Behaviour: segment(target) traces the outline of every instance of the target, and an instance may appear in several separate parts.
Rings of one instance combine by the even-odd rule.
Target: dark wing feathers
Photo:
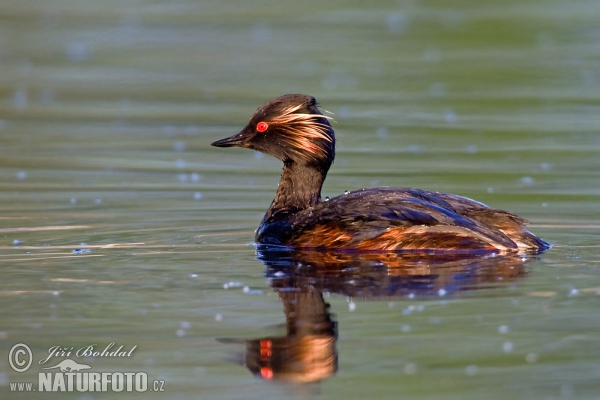
[[[364,189],[339,196],[298,213],[292,220],[292,235],[301,235],[319,225],[334,223],[360,241],[376,238],[389,228],[404,226],[425,226],[430,227],[438,225],[458,227],[467,230],[484,241],[495,242],[509,248],[517,248],[516,244],[500,230],[503,225],[510,229],[524,226],[525,220],[513,214],[489,208],[483,204],[463,197],[409,188],[384,188]]]

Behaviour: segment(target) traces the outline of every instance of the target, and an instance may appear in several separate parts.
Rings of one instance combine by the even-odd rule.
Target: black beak
[[[232,146],[246,147],[247,136],[243,132],[211,143],[212,146],[219,147],[234,147]]]

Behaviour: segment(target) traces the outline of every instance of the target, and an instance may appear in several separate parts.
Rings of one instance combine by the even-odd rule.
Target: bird
[[[322,186],[335,157],[335,134],[330,122],[332,117],[322,114],[314,97],[303,94],[286,94],[273,99],[258,108],[247,124],[239,133],[212,143],[216,147],[241,147],[261,152],[279,159],[284,165],[274,199],[256,230],[255,243],[259,246],[282,246],[289,248],[313,250],[373,251],[462,252],[478,251],[523,254],[539,253],[549,249],[552,245],[527,230],[528,221],[512,213],[491,207],[463,196],[413,188],[384,187],[366,188],[344,193],[330,199],[321,197]]]

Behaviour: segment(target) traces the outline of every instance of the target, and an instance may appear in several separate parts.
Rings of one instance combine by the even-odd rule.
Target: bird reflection
[[[316,382],[334,374],[337,370],[337,323],[323,297],[323,292],[368,299],[385,300],[408,298],[424,298],[498,286],[498,282],[509,282],[527,275],[526,265],[532,258],[486,254],[465,254],[459,255],[403,253],[340,253],[258,248],[258,259],[266,265],[266,275],[283,303],[286,320],[286,335],[246,340],[245,366],[254,374],[268,380],[278,380],[301,383]]]

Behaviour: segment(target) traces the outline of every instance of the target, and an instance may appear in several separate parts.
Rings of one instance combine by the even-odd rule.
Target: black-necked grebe
[[[212,146],[225,147],[236,146],[253,149],[276,157],[284,163],[281,179],[274,199],[257,230],[255,239],[257,244],[290,246],[296,248],[370,250],[442,250],[451,251],[474,250],[498,250],[502,252],[539,252],[549,248],[550,244],[530,233],[526,228],[528,221],[512,213],[492,208],[473,200],[456,195],[410,188],[381,187],[352,191],[326,201],[321,200],[321,188],[335,155],[335,136],[327,117],[321,114],[313,97],[300,94],[289,94],[271,100],[257,110],[246,126],[239,134],[214,142]]]

